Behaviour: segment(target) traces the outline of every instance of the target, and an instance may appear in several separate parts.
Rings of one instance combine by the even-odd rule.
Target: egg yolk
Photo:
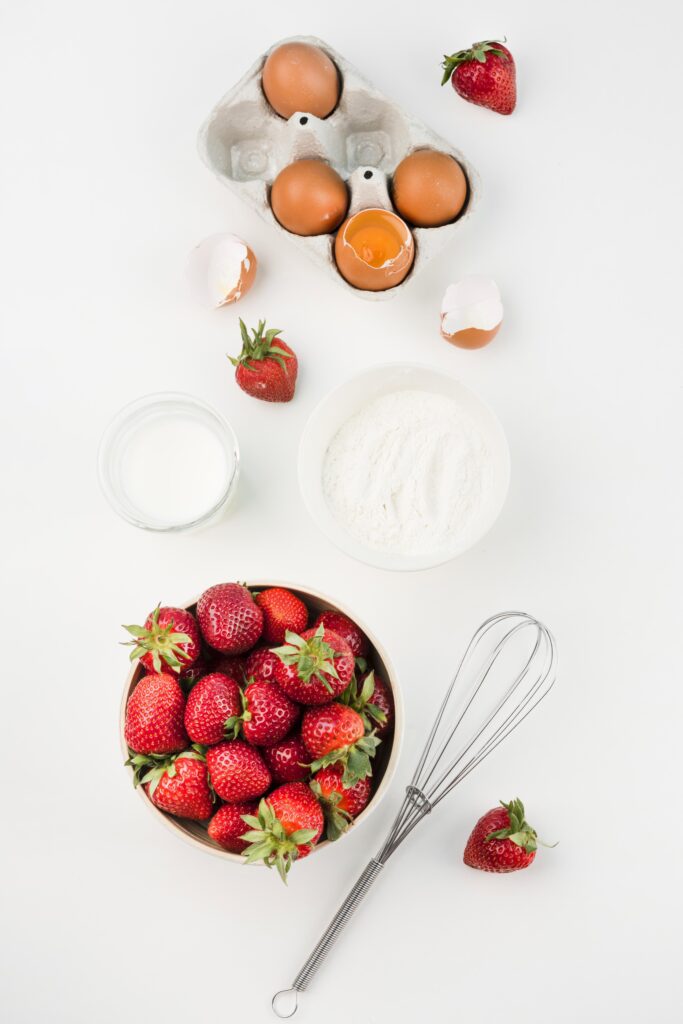
[[[380,268],[395,259],[406,246],[405,227],[397,217],[388,211],[378,210],[369,210],[358,213],[346,233],[345,240],[363,262],[374,268]]]

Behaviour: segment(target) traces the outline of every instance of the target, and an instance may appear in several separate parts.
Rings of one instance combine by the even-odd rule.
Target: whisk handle
[[[373,857],[357,880],[340,906],[329,925],[294,980],[290,989],[279,992],[274,996],[272,1003],[274,1012],[281,1018],[291,1017],[297,1010],[296,993],[306,990],[310,982],[324,961],[339,935],[367,894],[384,865]],[[284,1012],[288,998],[292,1005],[289,1012]]]

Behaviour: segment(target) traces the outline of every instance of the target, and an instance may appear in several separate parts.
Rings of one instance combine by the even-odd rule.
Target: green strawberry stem
[[[509,821],[508,827],[491,832],[485,838],[484,842],[489,842],[495,839],[507,839],[524,849],[528,853],[534,852],[537,848],[538,843],[544,846],[551,848],[558,844],[547,844],[538,839],[536,831],[526,822],[524,806],[521,800],[517,798],[507,803],[500,801],[501,805],[508,811]]]
[[[506,52],[497,47],[496,43],[505,42],[506,38],[501,41],[491,40],[474,43],[470,49],[461,50],[451,55],[445,55],[441,65],[444,70],[441,85],[445,85],[449,80],[457,67],[464,63],[475,61],[486,64],[486,53],[492,53],[506,61],[509,59]]]
[[[182,663],[187,660],[185,653],[180,645],[191,643],[191,638],[188,634],[181,632],[175,632],[172,623],[164,627],[159,625],[159,616],[161,605],[159,604],[152,614],[151,626],[147,628],[136,625],[128,625],[123,627],[135,638],[122,644],[134,647],[129,656],[132,662],[147,653],[151,653],[155,672],[162,672],[162,660],[175,671],[181,671]]]
[[[339,700],[352,708],[359,713],[368,732],[372,730],[373,724],[384,725],[387,720],[386,713],[371,701],[375,688],[374,669],[367,674],[359,693],[358,684],[355,676],[340,696]],[[365,660],[357,659],[357,663]]]
[[[340,762],[344,768],[342,779],[343,788],[350,788],[357,782],[372,775],[372,766],[371,762],[381,741],[373,732],[359,739],[356,743],[346,747],[336,749],[329,752],[311,763],[310,769],[313,774],[321,769]]]
[[[193,744],[189,749],[183,752],[172,754],[139,754],[129,749],[129,756],[124,765],[133,767],[133,779],[135,789],[140,784],[145,785],[149,784],[149,795],[152,796],[163,776],[173,777],[177,774],[176,763],[177,759],[193,759],[205,761],[205,747],[200,744]]]
[[[262,799],[259,804],[257,816],[243,814],[242,819],[250,828],[240,838],[251,845],[242,853],[247,863],[262,860],[270,869],[275,866],[283,882],[287,885],[287,875],[293,862],[299,855],[298,846],[306,844],[315,838],[316,833],[315,829],[299,829],[288,835],[266,800]]]
[[[247,369],[254,370],[250,363],[262,361],[268,358],[274,359],[282,369],[286,369],[284,360],[291,358],[291,354],[276,344],[277,336],[282,333],[281,329],[269,329],[264,333],[266,326],[266,320],[260,320],[256,329],[251,329],[251,338],[245,324],[241,318],[239,320],[241,336],[243,345],[240,355],[236,357],[227,356],[231,363],[237,367],[241,365]]]
[[[351,814],[338,806],[343,795],[335,791],[324,797],[320,785],[316,780],[312,780],[310,784],[311,789],[321,805],[326,823],[326,838],[331,841],[336,841],[348,828],[352,820]]]
[[[326,677],[328,675],[338,679],[338,674],[334,665],[334,659],[340,656],[332,647],[323,640],[325,630],[322,623],[309,640],[305,640],[297,634],[289,630],[285,632],[286,645],[271,649],[280,659],[284,664],[296,666],[298,677],[305,683],[309,683],[313,677],[318,679],[330,693],[334,691]]]

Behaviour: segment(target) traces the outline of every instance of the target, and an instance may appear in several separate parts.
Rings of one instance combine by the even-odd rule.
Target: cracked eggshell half
[[[188,277],[193,290],[200,298],[203,304],[209,308],[216,309],[236,302],[250,290],[255,278],[257,267],[257,261],[254,253],[246,243],[235,235],[224,233],[218,233],[208,237],[192,250],[188,264]]]
[[[445,340],[459,347],[467,349],[476,349],[486,346],[497,334],[503,319],[503,307],[498,286],[492,278],[479,275],[471,275],[448,287],[443,298],[441,309],[441,334]]]

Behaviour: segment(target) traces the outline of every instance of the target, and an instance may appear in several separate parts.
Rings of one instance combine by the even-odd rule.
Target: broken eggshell
[[[444,339],[460,348],[475,349],[483,347],[495,337],[503,320],[503,307],[499,289],[494,280],[488,277],[479,275],[471,275],[448,287],[443,298],[441,309],[441,334]]]
[[[257,261],[255,255],[249,246],[237,236],[227,233],[218,233],[208,237],[191,251],[188,266],[188,276],[193,289],[205,305],[212,309],[237,302],[241,298],[250,290],[255,278],[257,267]]]

